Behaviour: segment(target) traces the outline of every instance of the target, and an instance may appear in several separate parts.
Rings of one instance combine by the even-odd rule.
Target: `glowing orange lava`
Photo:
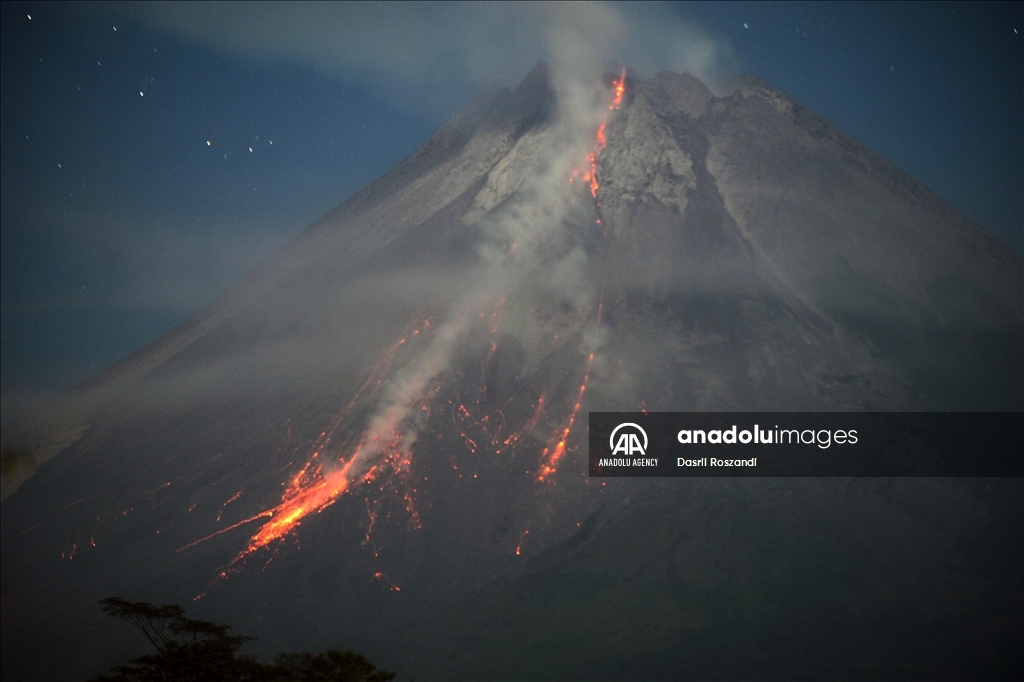
[[[558,463],[566,452],[568,438],[581,409],[583,397],[586,390],[595,354],[590,352],[583,380],[580,386],[575,404],[564,425],[553,438],[554,442],[542,451],[542,462],[537,475],[537,481],[546,481],[557,472]],[[582,176],[583,182],[588,183],[592,198],[597,202],[600,186],[597,176],[598,155],[607,147],[606,129],[607,120],[601,122],[596,132],[594,146],[587,158],[589,169]],[[619,77],[612,81],[614,96],[607,110],[614,111],[620,109],[626,90],[626,69],[623,68]],[[598,307],[597,324],[599,328],[603,309],[603,293]],[[569,182],[571,185],[581,172],[576,169],[570,176]],[[598,218],[596,223],[603,226],[602,221]]]
[[[609,110],[617,110],[620,106],[625,93],[626,83],[626,70],[623,66],[620,77],[617,81],[613,79],[613,83],[615,95],[612,104],[609,106]]]
[[[354,486],[372,481],[382,472],[386,464],[396,471],[408,470],[411,455],[404,428],[396,423],[389,423],[390,436],[386,442],[376,442],[379,436],[364,440],[341,468],[326,470],[323,465],[317,465],[311,472],[306,467],[293,478],[279,505],[260,514],[271,518],[251,538],[245,550],[236,557],[236,561],[284,537],[296,529],[309,514],[320,512],[335,502],[339,496]],[[356,471],[357,467],[365,466],[366,460],[382,455],[376,463],[362,471]],[[407,510],[414,512],[411,501],[407,500]]]
[[[503,444],[508,447],[514,447],[520,440],[531,432],[536,426],[544,412],[545,404],[545,394],[539,396],[538,401],[531,416],[523,426],[504,440]]]
[[[379,571],[374,574],[374,578],[380,582],[386,587],[390,590],[396,592],[400,592],[401,588],[390,580],[387,575]]]
[[[515,551],[516,556],[520,556],[522,552],[523,545],[525,538],[530,534],[528,529],[521,532],[519,538]]]
[[[365,382],[313,443],[307,462],[286,483],[280,504],[223,528],[182,547],[180,551],[247,524],[263,519],[268,519],[251,537],[246,546],[219,576],[226,577],[245,557],[292,533],[310,514],[321,512],[354,486],[372,481],[387,467],[399,474],[409,473],[411,440],[407,435],[408,425],[405,421],[408,415],[394,410],[368,429],[362,440],[346,459],[336,464],[324,461],[333,437],[352,408],[369,393],[380,388],[391,369],[397,353],[411,338],[428,336],[422,332],[430,331],[431,320],[428,316],[418,324],[410,324],[398,341],[385,351],[375,364]],[[418,524],[415,506],[407,493],[406,506],[414,524]],[[221,512],[241,495],[239,491],[224,503]],[[426,409],[427,397],[419,409]]]
[[[438,338],[429,317],[407,328],[400,339],[382,354],[359,389],[313,442],[304,465],[286,481],[280,503],[184,546],[182,550],[248,523],[261,522],[244,547],[220,574],[220,579],[237,570],[247,557],[293,533],[310,515],[322,512],[345,494],[380,477],[380,493],[390,488],[385,472],[407,477],[411,469],[412,445],[416,438],[415,423],[421,423],[440,387],[428,381],[426,372],[419,374],[423,379],[412,393],[378,414],[365,429],[358,445],[331,443],[336,434],[347,433],[351,424],[348,418],[354,407],[379,390],[391,374],[401,350],[410,342],[421,343],[427,336]],[[490,312],[480,312],[480,320],[487,325],[491,336],[488,352],[482,363],[479,395],[463,404],[458,397],[451,399],[452,419],[469,451],[477,455],[489,440],[495,454],[517,446],[538,426],[548,406],[544,395],[540,395],[530,417],[510,435],[504,412],[487,404],[487,371],[498,350],[497,340],[506,301],[501,297]],[[596,354],[590,352],[572,408],[543,450],[536,480],[544,483],[557,473],[561,459],[565,456],[572,430],[580,414]],[[607,147],[607,114],[599,125],[585,166],[571,172],[570,185],[579,178],[588,188],[597,206],[599,183],[597,173],[599,154]],[[406,477],[404,487],[393,491],[403,497],[413,527],[418,527],[419,521],[413,496],[417,489]],[[376,493],[367,489],[368,541],[377,523],[380,500]],[[626,90],[626,69],[612,83],[614,95],[607,111],[620,109]],[[401,591],[384,573],[376,572],[373,577],[391,591]],[[241,489],[223,504],[216,521],[242,494]],[[520,555],[529,530],[522,531],[514,553]],[[512,258],[519,245],[513,242],[505,258]],[[597,311],[597,324],[600,328],[603,293]],[[78,547],[74,545],[68,554],[73,557]],[[436,366],[424,360],[425,367]],[[415,359],[406,367],[415,366]]]
[[[542,464],[536,479],[542,482],[547,480],[552,475],[557,472],[558,461],[565,455],[567,441],[575,421],[581,409],[583,397],[587,386],[595,354],[590,352],[588,359],[584,377],[579,389],[576,401],[563,429],[559,433],[554,447],[545,448],[542,454]]]
[[[582,181],[588,184],[592,198],[597,199],[599,184],[597,177],[597,167],[598,155],[606,146],[606,120],[599,125],[596,135],[594,149],[588,154],[587,161],[589,168],[582,176]],[[626,71],[623,67],[620,77],[612,82],[614,90],[614,97],[608,108],[609,111],[614,111],[620,108],[626,90]],[[576,177],[580,175],[580,171],[576,170],[570,175],[569,182],[572,185]]]

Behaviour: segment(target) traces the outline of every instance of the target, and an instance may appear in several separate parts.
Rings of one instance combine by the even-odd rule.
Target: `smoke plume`
[[[355,79],[391,100],[415,108],[427,107],[437,113],[453,112],[484,87],[515,84],[538,60],[580,65],[577,58],[601,45],[605,56],[646,76],[664,70],[689,72],[716,90],[736,65],[731,47],[700,27],[679,18],[668,4],[652,3],[246,3],[161,3],[109,4],[108,10],[130,13],[148,23],[225,52],[247,58],[292,60],[340,77]]]

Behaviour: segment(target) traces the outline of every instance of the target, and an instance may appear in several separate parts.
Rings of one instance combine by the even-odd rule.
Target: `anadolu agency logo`
[[[645,456],[648,445],[648,437],[643,428],[634,423],[620,423],[611,433],[609,440],[612,455],[639,456]],[[642,437],[642,446],[640,440],[638,436]]]
[[[658,465],[658,459],[645,457],[648,447],[648,436],[644,429],[637,423],[621,423],[613,429],[609,437],[610,457],[599,459],[597,466],[602,467],[651,467],[656,469]]]

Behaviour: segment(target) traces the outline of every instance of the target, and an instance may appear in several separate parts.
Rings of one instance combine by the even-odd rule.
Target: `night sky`
[[[82,380],[182,323],[281,244],[416,149],[445,121],[490,85],[514,85],[546,53],[537,28],[543,14],[531,6],[400,5],[396,6],[44,4],[2,3],[2,198],[0,208],[2,271],[0,364],[4,421]],[[629,29],[620,47],[621,61],[643,75],[694,63],[721,93],[735,73],[750,73],[784,90],[914,176],[1021,253],[1024,244],[1024,3],[903,3],[899,4],[733,3],[617,7]]]

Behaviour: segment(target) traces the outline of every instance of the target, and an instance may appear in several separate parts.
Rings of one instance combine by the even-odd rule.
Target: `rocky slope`
[[[85,430],[2,504],[3,674],[72,679],[99,672],[141,649],[99,613],[96,602],[106,596],[189,604],[190,615],[226,622],[259,639],[256,652],[351,647],[417,678],[695,678],[936,676],[1020,664],[1023,536],[1021,482],[907,480],[591,481],[585,476],[587,410],[1024,410],[1024,268],[1019,257],[923,186],[784,94],[751,78],[721,99],[686,74],[626,79],[622,104],[609,114],[592,168],[598,189],[552,174],[560,142],[556,103],[542,66],[515,89],[487,92],[396,168],[323,218],[180,328],[99,375],[56,412],[53,423]],[[345,461],[389,404],[404,407],[402,428],[417,440],[371,480],[337,495],[278,540],[247,552],[271,509],[281,519],[291,485],[326,462]],[[432,357],[438,364],[405,404],[395,399]]]

